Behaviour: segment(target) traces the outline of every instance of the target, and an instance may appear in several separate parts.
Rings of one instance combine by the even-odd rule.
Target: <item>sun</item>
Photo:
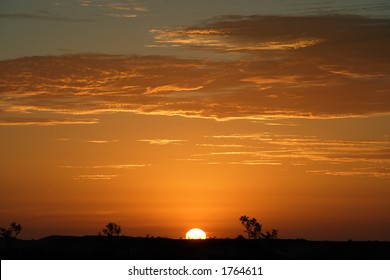
[[[206,239],[206,233],[202,230],[198,228],[194,228],[190,230],[186,233],[186,239]]]

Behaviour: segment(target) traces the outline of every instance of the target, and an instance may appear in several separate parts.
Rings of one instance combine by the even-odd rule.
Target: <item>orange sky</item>
[[[23,56],[3,59],[0,63],[0,224],[4,227],[14,221],[23,225],[22,238],[38,238],[49,235],[95,235],[108,221],[121,224],[124,235],[139,236],[151,235],[175,238],[184,237],[189,228],[200,227],[210,236],[233,237],[243,233],[239,220],[240,215],[255,217],[263,224],[263,230],[278,229],[281,238],[300,238],[328,240],[390,240],[390,101],[389,20],[385,18],[344,15],[307,15],[293,16],[235,15],[231,12],[224,16],[204,18],[191,24],[155,26],[146,31],[151,41],[144,46],[155,51],[153,55],[74,52],[62,55]],[[84,6],[92,1],[80,1]]]

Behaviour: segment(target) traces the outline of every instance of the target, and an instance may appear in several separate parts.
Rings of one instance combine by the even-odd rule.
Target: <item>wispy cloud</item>
[[[378,17],[379,16],[388,18],[389,14],[390,6],[388,2],[382,1],[355,1],[351,2],[347,1],[340,2],[320,1],[314,1],[311,6],[298,5],[294,8],[298,13],[309,14],[321,14],[325,15],[334,14],[338,14],[338,15],[347,13],[348,14],[369,14],[372,16]]]
[[[241,148],[245,147],[244,145],[236,144],[197,144],[197,146],[205,147],[220,148]]]
[[[278,165],[291,166],[300,166],[312,174],[316,174],[337,175],[387,177],[390,163],[390,141],[386,140],[335,140],[323,139],[313,136],[291,135],[276,134],[267,132],[269,133],[251,134],[238,134],[207,136],[207,138],[215,139],[215,145],[200,146],[204,148],[209,148],[208,152],[193,155],[193,158],[199,158],[213,162],[215,157],[219,157],[221,159],[220,163],[252,166],[259,165],[280,166]],[[235,145],[242,146],[234,151],[224,151],[226,145]],[[325,167],[322,169],[312,170],[312,165]],[[213,151],[219,147],[220,151]]]
[[[142,14],[148,11],[148,8],[140,4],[139,1],[129,0],[118,0],[114,1],[104,0],[79,0],[80,6],[86,8],[94,8],[94,12],[99,11],[104,15],[118,18],[122,18],[126,19],[135,18],[140,14]]]
[[[115,179],[120,176],[117,174],[104,174],[103,172],[106,170],[127,170],[143,168],[150,166],[150,164],[110,164],[106,165],[62,165],[58,168],[67,169],[84,170],[89,173],[93,173],[99,170],[103,173],[93,174],[88,174],[74,175],[73,178],[75,180],[111,180]]]
[[[386,178],[390,178],[390,168],[386,167],[370,167],[366,168],[353,168],[349,170],[310,170],[306,172],[311,174],[318,175],[323,175],[342,176],[357,176],[364,177],[369,176],[367,177]]]
[[[80,8],[79,10],[69,9],[69,5],[64,5],[58,2],[51,4],[57,8],[54,10],[38,10],[35,12],[18,12],[0,13],[0,19],[7,20],[36,20],[43,21],[66,22],[88,22],[99,21],[102,16],[112,17],[120,19],[132,19],[148,12],[148,8],[142,5],[138,1],[118,0],[114,1],[106,0],[78,0]]]
[[[179,158],[181,159],[176,159],[177,161],[190,162],[196,162],[205,161],[205,159],[193,158]]]
[[[55,125],[70,125],[91,124],[95,124],[99,122],[99,120],[97,119],[87,119],[65,118],[38,118],[30,117],[32,118],[24,117],[8,117],[6,118],[0,118],[0,126],[15,126],[38,125],[42,126]]]
[[[184,142],[188,140],[169,139],[141,139],[137,141],[144,142],[145,142],[152,145],[160,145],[177,144],[182,144],[180,143]]]
[[[45,13],[0,13],[0,19],[19,20],[39,20],[46,21],[67,22],[87,22],[92,21],[92,19],[84,18],[79,18],[63,16],[59,15],[51,14],[47,12],[43,12]]]
[[[117,14],[111,13],[107,15],[109,15],[109,16],[121,18],[134,18],[138,16],[135,14]]]
[[[101,144],[114,143],[120,141],[118,140],[86,140],[84,141],[88,143]]]
[[[283,39],[279,40],[275,39],[266,41],[252,41],[248,42],[242,41],[236,41],[231,38],[232,31],[225,27],[223,28],[208,28],[207,27],[199,29],[194,28],[174,30],[166,29],[151,29],[150,31],[154,36],[156,43],[161,44],[156,46],[167,47],[182,46],[196,48],[205,48],[218,51],[231,52],[242,52],[265,51],[272,51],[298,49],[313,46],[323,41],[319,38],[312,37],[291,39]]]
[[[260,122],[263,124],[267,126],[284,126],[288,127],[295,126],[299,126],[298,124],[291,122],[278,122],[272,121],[274,122],[268,121],[270,122]],[[255,121],[254,121],[256,123],[260,123]]]
[[[275,57],[282,55],[279,51],[294,52],[303,48],[302,53],[309,51],[317,55],[327,49],[346,44],[336,55],[347,54],[349,47],[359,47],[353,52],[361,52],[363,47],[350,42],[351,38],[356,38],[360,35],[372,43],[362,42],[365,48],[374,43],[369,50],[376,48],[381,44],[389,44],[389,39],[377,37],[378,33],[369,35],[373,30],[385,33],[389,23],[388,19],[378,19],[339,15],[315,16],[261,16],[257,15],[249,16],[241,16],[231,15],[212,19],[203,24],[187,27],[159,29],[152,29],[151,33],[155,35],[155,41],[164,45],[180,46],[212,50],[224,52],[240,52],[261,55],[265,52],[274,52]],[[337,32],[334,31],[337,26]]]
[[[253,166],[260,165],[277,166],[282,165],[282,163],[268,160],[242,160],[244,161],[236,162],[231,162],[228,164],[239,165],[246,165]]]
[[[114,179],[119,175],[96,174],[89,174],[87,175],[78,175],[73,177],[73,179],[78,180],[110,180]]]
[[[273,140],[270,133],[266,132],[262,133],[252,134],[236,134],[222,135],[218,135],[206,136],[204,137],[208,137],[220,139],[247,139],[252,140],[269,141]]]
[[[54,139],[57,141],[65,141],[82,142],[96,144],[106,144],[119,142],[119,140],[115,139],[106,140],[100,139],[90,139],[86,140],[80,139],[62,138]]]
[[[92,165],[88,166],[68,165],[64,165],[60,166],[60,168],[75,169],[128,169],[141,168],[146,167],[151,165],[147,164],[115,164],[113,165]]]
[[[226,151],[222,152],[212,152],[207,155],[211,155],[216,156],[225,155],[233,155],[231,156],[238,155],[253,155],[253,152],[241,151]]]
[[[199,90],[203,88],[203,86],[189,87],[184,87],[176,85],[161,85],[163,86],[159,86],[152,88],[147,88],[147,94],[163,93],[170,92],[177,92],[194,91]]]
[[[345,77],[353,79],[368,79],[366,80],[377,79],[386,78],[386,75],[382,74],[373,74],[376,72],[371,73],[359,72],[355,70],[357,72],[353,72],[350,70],[337,68],[340,66],[322,65],[324,66],[320,66],[320,69],[336,75]]]

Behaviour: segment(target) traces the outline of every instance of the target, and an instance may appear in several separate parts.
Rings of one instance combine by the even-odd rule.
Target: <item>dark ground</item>
[[[368,241],[345,241],[341,242],[331,241],[282,240],[261,240],[227,239],[191,240],[181,240],[162,238],[109,237],[97,236],[74,237],[70,236],[52,236],[37,240],[24,240],[5,238],[0,238],[0,259],[5,260],[29,259],[46,260],[50,259],[67,260],[80,260],[85,259],[100,260],[113,259],[117,260],[122,259],[156,260],[163,259],[229,259],[233,260],[248,259],[281,260],[285,259],[298,260],[325,260],[329,259],[336,260],[371,260],[390,259],[390,242]]]

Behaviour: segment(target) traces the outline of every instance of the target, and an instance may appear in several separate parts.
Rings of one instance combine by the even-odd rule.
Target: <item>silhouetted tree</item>
[[[108,223],[102,231],[102,234],[108,236],[119,236],[121,232],[121,227],[115,223]]]
[[[274,229],[273,228],[271,232],[267,231],[266,231],[265,235],[264,233],[261,233],[261,236],[266,239],[277,239],[278,237],[278,230]]]
[[[12,237],[16,238],[20,233],[22,229],[22,227],[20,224],[16,224],[15,222],[11,223],[9,228],[8,229],[0,227],[0,236],[8,238],[12,238]]]
[[[276,229],[272,229],[271,236],[272,239],[277,239],[278,237],[278,230]]]
[[[245,231],[248,235],[248,238],[251,239],[257,239],[261,238],[261,231],[262,225],[254,218],[251,219],[247,216],[245,215],[240,217],[241,224],[245,227]]]
[[[272,231],[266,231],[266,233],[261,233],[262,225],[254,218],[249,218],[249,217],[245,215],[240,217],[240,221],[243,226],[245,227],[245,231],[248,235],[249,240],[250,239],[258,239],[262,238],[267,239],[277,239],[278,237],[278,230],[274,229],[270,230]],[[239,235],[240,238],[243,235]]]

